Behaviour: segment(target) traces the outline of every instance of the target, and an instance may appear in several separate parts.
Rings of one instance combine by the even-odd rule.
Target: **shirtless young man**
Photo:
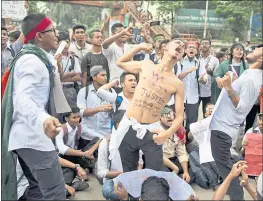
[[[140,51],[150,52],[152,49],[152,45],[142,43],[135,47],[129,52],[123,55],[116,63],[119,67],[126,71],[136,74],[140,74],[140,80],[136,88],[132,101],[131,101],[126,114],[121,121],[117,130],[112,136],[110,146],[110,159],[114,157],[117,148],[119,149],[124,171],[125,172],[136,170],[139,156],[139,150],[141,149],[145,156],[146,169],[147,168],[159,171],[163,168],[163,156],[162,145],[178,128],[183,123],[184,103],[184,89],[183,84],[174,74],[172,70],[177,61],[182,58],[184,51],[184,43],[180,40],[171,40],[164,49],[164,55],[162,61],[156,65],[152,62],[148,60],[140,61],[131,61],[134,55]],[[161,111],[170,99],[172,95],[175,95],[175,108],[177,112],[177,116],[172,125],[168,130],[160,130],[160,123],[159,123]]]

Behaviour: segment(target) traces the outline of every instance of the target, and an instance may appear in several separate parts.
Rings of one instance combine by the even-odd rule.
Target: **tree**
[[[101,23],[101,12],[102,8],[91,6],[87,6],[72,4],[61,2],[46,2],[45,4],[47,9],[44,9],[45,14],[51,18],[56,24],[57,29],[62,30],[66,30],[76,24],[82,24],[86,26],[87,30],[87,34],[91,27],[98,26],[98,23]]]
[[[160,16],[164,18],[164,23],[168,23],[167,24],[171,23],[171,32],[172,34],[175,30],[175,16],[176,10],[177,10],[183,7],[185,3],[185,1],[154,1],[156,2],[151,2],[152,5],[158,3],[158,11],[160,14]]]
[[[251,12],[258,13],[262,13],[262,2],[260,1],[223,1],[213,0],[213,2],[216,6],[215,12],[219,14],[223,17],[227,18],[227,22],[229,26],[230,27],[231,27],[235,38],[237,37],[241,39],[239,40],[244,40],[245,36],[244,35],[244,31],[249,30]]]

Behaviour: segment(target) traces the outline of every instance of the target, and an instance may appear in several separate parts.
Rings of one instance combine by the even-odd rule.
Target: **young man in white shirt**
[[[79,141],[79,149],[82,149],[88,144],[95,138],[99,138],[94,149],[90,154],[96,157],[99,144],[103,138],[111,133],[111,123],[112,105],[108,102],[101,99],[97,94],[97,90],[103,85],[107,83],[107,77],[106,70],[101,66],[93,66],[90,71],[90,73],[92,80],[92,84],[88,85],[88,86],[81,89],[78,94],[77,100],[77,104],[80,109],[80,113],[82,118],[81,126],[82,124],[82,133],[81,137]]]
[[[65,41],[68,43],[65,47],[62,52],[62,71],[63,69],[62,75],[63,73],[62,79],[63,91],[66,98],[70,107],[76,107],[77,96],[78,90],[79,89],[75,87],[78,87],[80,80],[81,71],[79,62],[77,57],[72,54],[69,53],[69,48],[70,44],[69,35],[67,32],[59,32],[59,41]]]
[[[114,110],[127,110],[129,104],[133,97],[135,89],[137,85],[137,78],[134,74],[127,72],[123,72],[120,78],[120,82],[122,87],[122,92],[118,94],[114,93],[112,93],[108,90],[111,89],[113,87],[118,85],[118,81],[113,81],[107,84],[106,84],[99,88],[97,93],[99,97],[103,98],[102,99],[111,103],[114,105]],[[118,108],[117,106],[118,104]]]
[[[65,116],[66,124],[62,125],[62,130],[56,138],[56,144],[61,157],[66,159],[74,163],[79,164],[80,164],[81,167],[86,168],[93,168],[93,166],[90,167],[90,163],[86,164],[87,160],[83,160],[83,158],[87,158],[91,160],[91,163],[94,159],[94,155],[90,153],[93,153],[96,146],[95,147],[96,142],[97,144],[98,138],[95,138],[84,147],[85,148],[79,149],[79,141],[82,131],[82,127],[80,123],[80,110],[78,107],[74,107],[73,109],[72,107],[72,112],[66,113]]]
[[[237,79],[232,84],[232,79],[230,73],[227,73],[221,80],[223,84],[224,90],[222,90],[217,103],[217,107],[211,120],[210,126],[211,134],[211,146],[212,154],[218,169],[221,176],[225,179],[231,170],[233,163],[231,159],[230,148],[232,144],[232,138],[235,138],[240,125],[244,120],[256,101],[259,95],[262,83],[263,69],[262,63],[263,57],[263,45],[261,44],[251,53],[247,55],[247,60],[250,64],[248,69]],[[238,178],[237,178],[232,181],[229,190],[230,200],[243,200],[244,196],[243,190],[240,186]]]
[[[186,118],[186,133],[190,132],[189,125],[192,123],[196,122],[198,118],[199,95],[199,85],[198,80],[199,74],[197,70],[199,65],[199,63],[196,57],[198,47],[197,43],[193,41],[189,41],[186,46],[186,52],[187,56],[185,56],[181,64],[182,71],[181,72],[178,76],[178,78],[182,80],[184,85],[185,94],[184,99]]]
[[[199,61],[200,63],[199,75],[200,79],[199,78],[200,96],[200,100],[199,105],[202,101],[203,117],[205,117],[206,110],[205,112],[205,107],[211,100],[211,88],[213,72],[219,67],[219,60],[211,54],[210,50],[211,48],[211,42],[208,38],[203,38],[200,42],[200,47],[201,53]]]
[[[85,42],[86,40],[86,35],[85,30],[86,32],[86,27],[83,25],[82,25],[78,24],[80,25],[75,25],[73,28],[73,37],[75,41],[70,45],[69,52],[73,52],[78,58],[79,60],[79,64],[80,64],[84,55],[91,51],[92,47],[91,45]]]
[[[57,135],[61,129],[61,125],[57,119],[49,115],[46,111],[50,111],[51,96],[52,90],[53,70],[51,64],[53,57],[49,52],[57,48],[58,44],[57,34],[50,19],[42,14],[30,14],[23,19],[22,24],[22,31],[25,36],[25,43],[29,45],[25,45],[21,52],[25,51],[23,55],[16,61],[13,71],[13,102],[13,111],[11,128],[9,136],[9,140],[8,151],[12,151],[16,153],[24,173],[29,182],[29,200],[35,200],[40,199],[47,200],[51,199],[60,200],[64,200],[66,196],[65,184],[62,171],[59,162],[58,157],[51,139]]]
[[[125,29],[122,23],[115,23],[111,28],[112,36],[111,36],[103,41],[102,46],[102,51],[105,56],[107,59],[109,64],[110,74],[110,81],[112,81],[116,79],[119,80],[121,73],[122,75],[123,70],[116,65],[116,61],[124,54],[127,48],[126,44],[125,44],[127,40],[131,37],[132,28],[130,27],[129,27]]]

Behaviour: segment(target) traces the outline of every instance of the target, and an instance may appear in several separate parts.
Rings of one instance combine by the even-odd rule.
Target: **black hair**
[[[74,34],[76,30],[79,29],[83,29],[85,33],[86,29],[87,28],[83,25],[78,24],[78,25],[73,26],[73,32]]]
[[[220,51],[225,53],[228,49],[229,48],[223,47],[225,48],[221,48]]]
[[[121,23],[116,23],[114,24],[113,24],[111,28],[111,32],[114,33],[117,28],[120,28],[125,26]]]
[[[77,107],[73,107],[71,108],[71,112],[65,113],[64,112],[64,117],[68,117],[72,114],[81,112],[80,111],[80,108],[76,106]]]
[[[200,45],[202,41],[209,41],[209,45],[211,45],[211,40],[208,38],[202,38],[200,41]]]
[[[1,27],[1,31],[3,31],[3,30],[7,32],[8,31],[6,27],[2,26]]]
[[[137,81],[137,76],[135,74],[128,72],[123,72],[120,77],[120,83],[124,83],[125,77],[128,75],[134,75],[136,78]]]
[[[89,34],[89,38],[93,38],[94,37],[94,33],[98,32],[102,33],[101,32],[100,30],[92,30]]]
[[[117,110],[117,111],[113,113],[112,118],[112,122],[115,128],[116,130],[117,128],[117,124],[120,123],[120,122],[122,119],[126,111],[127,110]]]
[[[161,49],[162,45],[167,44],[171,41],[167,39],[165,39],[161,41],[158,48]]]
[[[233,50],[234,50],[236,46],[241,46],[243,50],[243,57],[241,59],[243,66],[244,70],[245,68],[245,61],[244,57],[245,53],[245,49],[243,45],[240,43],[236,43],[238,42],[234,43],[233,43],[230,49],[229,55],[230,54],[229,64],[232,64],[233,54]]]
[[[58,36],[59,34],[58,38],[59,42],[65,40],[63,41],[70,40],[69,33],[66,31],[62,31],[60,32],[59,32]]]
[[[211,102],[208,102],[205,106],[205,111],[209,105],[216,105]]]
[[[220,51],[216,53],[216,58],[219,59],[225,56],[225,52]]]
[[[46,16],[46,15],[38,13],[34,14],[30,14],[28,15],[22,20],[21,27],[23,35],[25,36],[41,22]],[[34,43],[35,40],[33,39],[31,40],[29,40],[28,43]]]
[[[16,40],[20,37],[21,31],[14,31],[10,33],[9,32],[9,37],[14,38]]]
[[[159,178],[155,176],[153,176],[148,178],[143,182],[141,190],[141,199],[144,200],[170,200],[169,193],[170,188],[168,182],[163,178]]]

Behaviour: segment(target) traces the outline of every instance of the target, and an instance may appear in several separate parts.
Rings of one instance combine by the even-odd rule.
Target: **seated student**
[[[130,172],[123,173],[114,179],[114,192],[123,200],[198,200],[198,196],[194,192],[190,185],[177,176],[176,174],[169,172],[156,171],[148,169],[143,170],[138,170]]]
[[[181,126],[174,135],[173,135],[163,144],[164,156],[174,163],[179,169],[178,175],[182,174],[182,178],[187,182],[189,183],[191,178],[188,172],[188,156],[185,145],[186,140],[185,135],[185,129]],[[175,118],[175,114],[171,108],[167,107],[165,107],[162,112],[160,122],[161,120],[161,125],[164,129],[168,129],[171,125]]]
[[[59,157],[59,162],[62,167],[64,180],[65,180],[65,187],[67,191],[67,197],[71,197],[70,196],[74,197],[75,193],[75,191],[81,191],[88,188],[89,187],[88,183],[83,180],[85,180],[89,179],[85,171],[80,167],[78,165],[64,159],[60,158]],[[16,171],[17,177],[17,199],[20,200],[28,200],[29,184],[24,174],[20,164],[18,160],[17,161]],[[77,181],[73,182],[75,178],[77,174],[81,181]]]
[[[242,179],[240,183],[240,185],[246,188],[246,189],[249,193],[252,196],[253,200],[258,200],[257,198],[257,194],[256,189],[253,189],[249,183],[248,180],[248,178],[245,172],[248,166],[246,165],[246,161],[239,161],[233,165],[231,172],[228,175],[224,180],[215,193],[212,199],[213,200],[224,200],[224,198],[233,179],[240,176],[241,173],[242,175]],[[262,185],[261,183],[261,187],[262,189]],[[259,197],[260,199],[260,196]]]
[[[255,125],[258,125],[254,128],[250,128],[246,133],[243,139],[241,151],[241,154],[244,158],[245,154],[245,149],[248,143],[249,143],[247,139],[246,140],[246,136],[248,133],[263,134],[263,113],[259,113],[257,116],[258,120],[257,119],[257,124]]]
[[[204,113],[205,118],[209,118],[207,117],[211,116],[212,112],[213,112],[214,108],[215,105],[212,103],[207,103],[205,107],[205,115]],[[193,145],[194,143],[197,147],[198,145],[194,138],[193,137],[192,133],[190,132],[189,131],[188,136],[189,142],[193,142]]]
[[[82,127],[80,123],[80,109],[77,107],[73,107],[71,112],[65,114],[65,119],[67,123],[62,125],[62,131],[56,137],[56,145],[60,154],[61,157],[66,159],[74,163],[80,164],[82,167],[87,168],[93,168],[94,166],[94,156],[91,154],[95,151],[98,138],[95,138],[90,142],[83,148],[79,150],[79,139],[82,133]],[[91,160],[84,159],[87,158]]]
[[[123,172],[122,165],[120,157],[115,157],[113,160],[109,161],[109,148],[110,136],[105,137],[100,144],[98,152],[98,168],[97,173],[98,177],[103,178],[103,182],[102,191],[103,197],[108,200],[117,200],[121,199],[114,193],[113,181],[112,179],[116,177]],[[118,111],[114,113],[112,120],[115,129],[117,129],[118,125],[123,117],[123,116],[126,111],[124,110],[118,110]],[[138,169],[142,168],[143,161],[141,160],[141,156],[140,154],[140,159],[138,163]]]

